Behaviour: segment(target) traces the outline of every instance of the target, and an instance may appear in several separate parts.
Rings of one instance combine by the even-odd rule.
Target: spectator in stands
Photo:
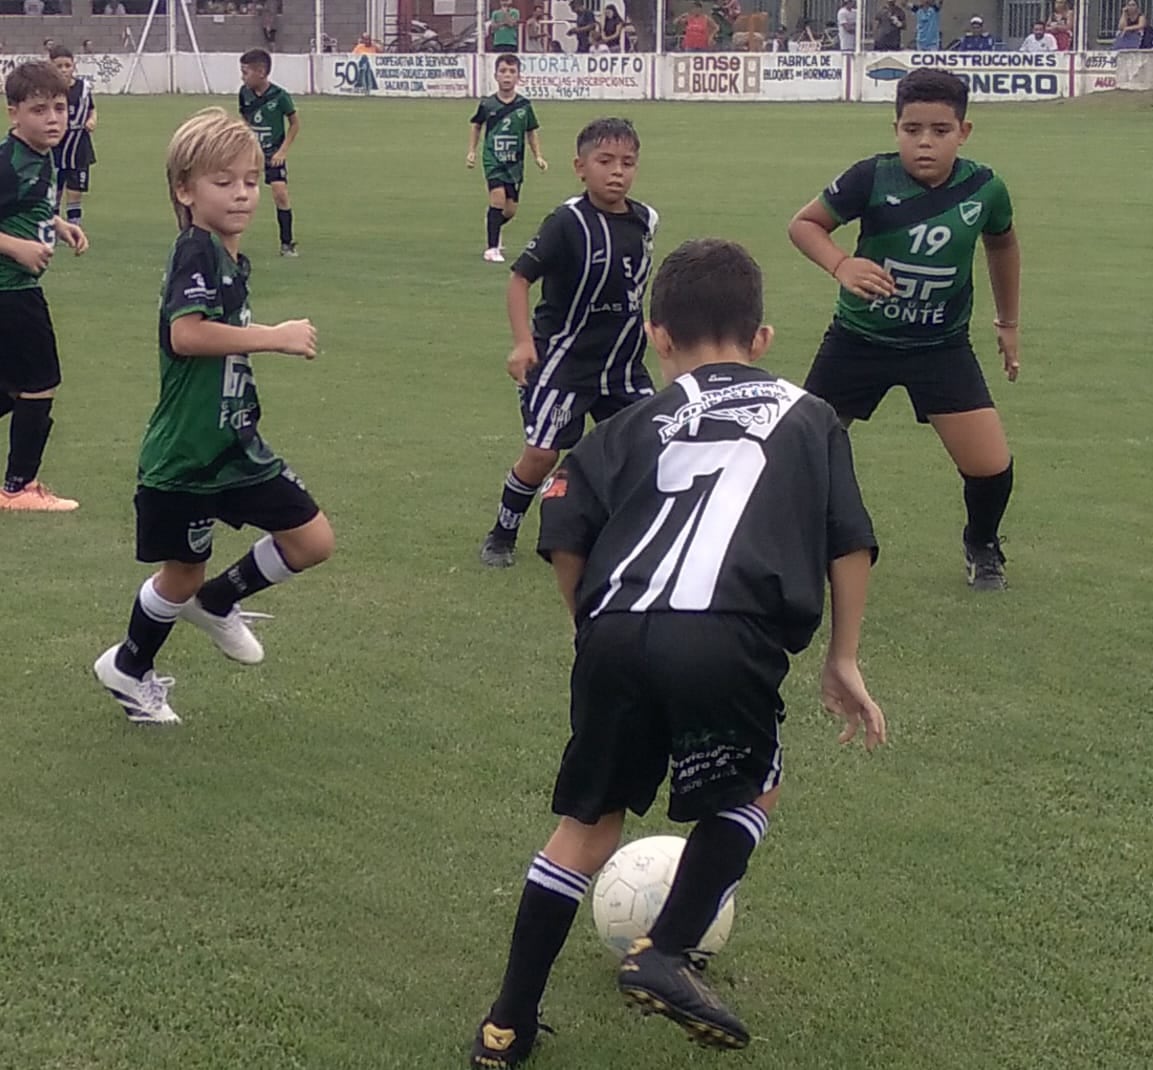
[[[1047,24],[1047,30],[1056,39],[1058,51],[1069,51],[1072,47],[1075,26],[1075,15],[1067,0],[1055,0],[1053,12]]]
[[[589,53],[606,53],[610,52],[608,45],[604,42],[603,33],[599,25],[594,25],[589,35],[590,45]]]
[[[549,43],[548,52],[554,54],[564,54],[564,49],[560,41],[553,39]]]
[[[83,53],[89,55],[94,54],[93,42],[89,39],[87,39],[82,42],[82,47]],[[0,51],[2,51],[1,47]]]
[[[23,5],[23,13],[27,16],[40,16],[44,14],[44,4],[43,0],[24,0]]]
[[[590,36],[592,28],[597,25],[595,16],[583,0],[571,0],[571,7],[575,17],[575,26],[568,31],[568,36],[576,36],[576,53],[586,53],[590,51]]]
[[[624,24],[615,5],[607,4],[604,10],[602,34],[604,42],[610,51],[623,51],[624,37]]]
[[[969,27],[965,34],[955,44],[955,50],[962,51],[990,51],[995,49],[995,43],[993,36],[985,32],[982,17],[975,15],[970,20]]]
[[[878,51],[899,51],[902,46],[902,37],[906,24],[906,14],[899,0],[888,0],[877,13],[874,37],[874,49]]]
[[[1058,48],[1056,38],[1047,31],[1046,24],[1042,19],[1034,23],[1032,33],[1024,38],[1020,46],[1020,51],[1026,53],[1056,52]]]
[[[918,51],[934,51],[940,49],[940,12],[942,0],[921,0],[920,3],[912,5],[910,9],[915,15],[915,27],[914,48]]]
[[[382,51],[377,45],[368,31],[366,31],[360,35],[357,43],[352,50],[352,54],[358,55],[365,54],[377,54]]]
[[[276,41],[278,30],[278,14],[271,5],[265,9],[262,19],[262,33],[269,50],[275,50]]]
[[[120,0],[116,0],[115,3],[110,0],[104,5],[103,14],[107,16],[123,16],[127,14],[125,6]]]
[[[489,25],[494,52],[515,52],[520,48],[520,11],[512,5],[512,0],[500,0],[500,7],[493,12]]]
[[[846,52],[855,52],[857,43],[857,31],[856,27],[857,13],[857,7],[856,0],[845,0],[843,6],[838,10],[836,20],[840,51]]]
[[[548,51],[550,36],[549,25],[542,5],[537,3],[524,26],[524,52],[543,53]]]
[[[681,32],[681,50],[686,51],[705,51],[710,49],[718,29],[716,22],[705,12],[701,0],[694,0],[691,9],[676,18],[673,23]]]
[[[1138,49],[1142,47],[1142,42],[1147,24],[1146,17],[1141,11],[1136,0],[1128,0],[1121,13],[1117,35],[1113,45],[1113,50],[1123,50]]]

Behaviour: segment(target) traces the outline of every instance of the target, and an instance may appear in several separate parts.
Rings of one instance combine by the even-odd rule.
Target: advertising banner
[[[319,57],[319,74],[316,87],[318,92],[338,95],[463,98],[474,95],[473,74],[473,58],[472,54],[426,53],[406,55],[384,53],[368,55],[326,55]]]
[[[662,94],[663,99],[689,100],[742,101],[843,100],[846,57],[840,52],[788,53],[700,53],[664,56]]]
[[[603,100],[620,99],[631,100],[650,99],[653,95],[653,55],[629,53],[578,54],[574,53],[521,53],[522,66],[520,89],[530,100]],[[482,56],[477,62],[484,65],[479,80],[487,93],[497,92],[491,56]]]
[[[968,52],[937,51],[922,53],[913,52],[864,54],[856,58],[856,98],[866,102],[891,101],[895,99],[897,82],[910,71],[920,67],[939,68],[960,76],[968,82],[972,99],[976,101],[1015,100],[1050,100],[1072,95],[1073,53],[1024,53],[1008,51]]]

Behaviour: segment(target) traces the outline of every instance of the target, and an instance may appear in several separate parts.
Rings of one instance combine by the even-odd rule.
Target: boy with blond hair
[[[249,355],[256,352],[277,352],[314,359],[317,333],[307,318],[269,326],[252,324],[248,301],[249,262],[238,247],[258,204],[263,158],[260,143],[245,123],[211,107],[183,123],[170,142],[167,164],[169,191],[181,231],[169,256],[160,309],[161,394],[143,438],[136,497],[138,560],[161,563],[159,571],[144,582],[134,604],[125,640],[107,649],[94,665],[95,676],[122,706],[132,723],[179,723],[166,698],[173,679],[155,675],[154,660],[176,621],[182,617],[206,631],[226,655],[249,665],[263,660],[263,650],[235,603],[328,559],[334,546],[331,526],[298,477],[258,434],[260,411]],[[206,584],[205,571],[217,518],[237,529],[247,524],[268,531],[245,556]]]

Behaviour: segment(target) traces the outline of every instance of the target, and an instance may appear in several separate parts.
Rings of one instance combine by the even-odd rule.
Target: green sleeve
[[[999,176],[994,176],[990,184],[989,211],[983,232],[992,235],[998,235],[1006,233],[1013,227],[1013,216],[1011,200],[1006,185]]]
[[[530,132],[538,129],[540,125],[531,103],[526,106],[526,132]]]
[[[286,91],[282,93],[282,111],[285,116],[290,116],[296,113],[296,108],[292,96]]]
[[[19,202],[19,181],[15,170],[8,160],[1,160],[0,165],[0,219],[4,219],[15,212]]]

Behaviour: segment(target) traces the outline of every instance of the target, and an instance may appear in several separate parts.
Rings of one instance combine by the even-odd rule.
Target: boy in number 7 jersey
[[[989,168],[957,156],[973,127],[965,118],[969,88],[960,78],[940,70],[920,69],[900,80],[897,93],[897,152],[875,156],[853,165],[794,217],[788,231],[796,247],[841,283],[836,312],[804,386],[832,404],[846,425],[854,419],[867,420],[891,386],[905,386],[919,422],[932,424],[963,478],[967,520],[962,539],[969,585],[976,590],[1000,590],[1006,587],[998,529],[1012,490],[1012,462],[1002,425],[970,343],[968,332],[973,303],[973,259],[978,238],[984,243],[996,309],[994,324],[1008,380],[1017,379],[1020,256],[1008,192],[1002,180]],[[847,256],[831,239],[830,232],[855,219],[861,219],[856,253]]]

